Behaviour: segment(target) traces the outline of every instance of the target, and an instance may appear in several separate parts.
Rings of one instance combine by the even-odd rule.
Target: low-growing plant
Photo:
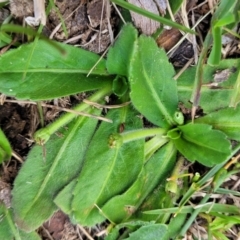
[[[192,67],[180,76],[178,81],[173,80],[175,72],[164,51],[158,47],[152,38],[142,35],[138,36],[138,32],[131,24],[127,24],[122,29],[119,37],[104,59],[93,53],[62,44],[56,43],[60,49],[64,50],[64,56],[58,49],[42,40],[22,46],[3,55],[0,59],[0,92],[18,99],[27,99],[35,101],[41,101],[89,91],[89,98],[73,109],[82,117],[72,113],[66,113],[49,125],[37,131],[34,137],[37,143],[31,150],[14,183],[12,205],[14,220],[19,228],[31,234],[59,209],[67,214],[73,223],[90,227],[107,219],[110,223],[106,239],[119,239],[121,229],[126,229],[121,237],[127,239],[175,239],[179,236],[183,236],[197,215],[203,211],[217,218],[209,224],[209,233],[217,235],[216,224],[227,218],[235,219],[230,223],[235,224],[239,219],[239,208],[223,204],[206,205],[211,193],[219,191],[221,183],[226,179],[228,171],[224,166],[240,147],[239,143],[232,147],[231,140],[240,141],[239,131],[240,127],[240,106],[230,107],[239,77],[238,69],[239,59],[222,60],[217,66],[204,65],[199,103],[205,115],[192,120],[181,112],[179,101],[186,109],[191,107],[190,100],[194,86],[194,79],[199,67]],[[191,180],[184,177],[188,172],[182,172],[183,160],[182,156],[192,163],[196,161],[211,169],[204,177],[196,176]],[[194,192],[205,187],[207,192],[201,203],[201,207],[185,206]],[[214,74],[221,69],[230,71],[227,78],[220,82],[213,79]],[[103,102],[106,96],[114,97],[114,106],[109,107]],[[5,229],[12,229],[12,224],[5,220]],[[178,185],[178,178],[183,178],[183,186]],[[3,215],[8,217],[8,210],[2,209]],[[102,113],[102,108],[108,109],[106,114]],[[180,200],[179,205],[176,209],[174,204]],[[147,125],[143,123],[143,117],[147,121]],[[233,171],[239,171],[239,165]],[[212,185],[205,186],[211,180]]]

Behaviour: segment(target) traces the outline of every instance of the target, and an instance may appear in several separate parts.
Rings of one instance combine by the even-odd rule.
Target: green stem
[[[203,80],[203,67],[205,60],[206,59],[209,47],[212,41],[212,35],[210,31],[207,35],[203,45],[203,48],[201,52],[197,66],[195,77],[191,99],[192,105],[193,103],[192,110],[192,120],[194,119],[196,110],[199,104],[200,98],[200,93]]]
[[[46,143],[52,134],[54,133],[60,128],[67,124],[77,116],[76,114],[72,113],[67,113],[63,115],[55,121],[44,128],[43,128],[39,130],[35,133],[34,138],[37,143],[42,145],[42,144]],[[96,102],[103,98],[105,96],[111,93],[112,89],[112,87],[113,86],[109,85],[99,90],[90,97],[88,99],[89,101]],[[80,104],[73,108],[73,110],[78,111],[78,112],[85,111],[90,108],[90,105],[89,105],[85,103],[80,103]]]
[[[161,134],[160,134],[158,135],[157,135],[145,143],[144,152],[145,157],[145,161],[146,161],[161,147],[169,141],[170,140]]]
[[[180,175],[183,168],[184,162],[185,160],[183,156],[180,156],[178,159],[178,160],[167,183],[166,185],[166,189],[167,191],[172,193],[172,195],[179,195],[176,193],[179,193],[178,180]]]
[[[37,102],[37,107],[39,115],[40,121],[41,128],[42,127],[44,127],[44,121],[43,110],[40,102]]]
[[[208,59],[208,64],[214,66],[218,65],[220,61],[221,57],[222,39],[222,28],[220,27],[215,27],[214,30],[213,40],[213,44],[211,52]]]
[[[196,208],[190,217],[184,225],[181,230],[179,235],[181,236],[185,236],[185,234],[192,224],[195,219],[196,219],[197,215],[201,212],[201,208],[197,208],[197,210]],[[200,202],[199,205],[205,204],[209,199],[211,196],[211,194],[207,194]]]
[[[141,129],[130,131],[120,134],[122,138],[123,143],[125,143],[136,140],[148,137],[151,137],[157,135],[162,135],[166,134],[167,131],[165,129],[159,128],[151,128],[147,129]]]

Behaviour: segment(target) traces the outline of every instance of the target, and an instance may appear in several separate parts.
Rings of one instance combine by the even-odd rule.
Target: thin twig
[[[54,240],[48,230],[42,225],[41,227],[47,235],[50,240]]]
[[[84,235],[90,240],[94,240],[90,235],[82,226],[78,224],[79,225],[77,225],[81,232],[83,232]]]
[[[176,80],[180,77],[185,70],[190,66],[193,61],[193,58],[189,59],[188,61],[180,71],[175,75],[173,79]]]
[[[115,3],[112,3],[112,4],[119,16],[123,23],[126,24],[126,22],[123,17]]]
[[[24,161],[21,156],[20,156],[14,151],[12,151],[12,156],[22,164],[23,162],[24,164]]]
[[[87,77],[91,74],[95,67],[96,67],[106,54],[111,46],[113,45],[111,43],[103,53],[99,59],[98,60],[89,71],[87,75]],[[119,32],[115,38],[115,41],[117,39],[120,33]]]
[[[72,113],[83,116],[94,118],[99,120],[107,122],[112,123],[112,120],[107,118],[95,115],[90,114],[83,112],[70,109],[60,107],[47,104],[43,103],[40,104],[42,105],[40,106],[45,107],[58,110],[61,111]],[[15,100],[12,100],[6,99],[5,102],[18,103],[28,104],[32,104],[37,105],[37,103],[32,101]]]
[[[98,108],[102,108],[111,109],[120,108],[126,106],[130,104],[130,100],[129,102],[121,103],[123,104],[113,105],[104,105],[94,102],[90,101],[86,99],[84,99],[83,102],[90,105]]]

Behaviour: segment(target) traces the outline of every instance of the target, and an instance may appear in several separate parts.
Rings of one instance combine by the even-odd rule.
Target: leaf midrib
[[[115,159],[112,162],[111,168],[110,170],[112,171],[108,171],[107,177],[106,177],[104,182],[103,183],[98,195],[97,196],[95,199],[94,204],[98,204],[97,203],[103,192],[106,187],[107,184],[110,178],[113,171],[114,167],[116,163],[116,160],[118,156],[120,148],[117,148],[117,150],[114,155],[113,159]],[[95,207],[95,206],[92,208],[88,208],[88,209],[86,212],[84,221],[85,220],[88,218],[89,214]]]
[[[151,82],[150,77],[149,79],[146,71],[144,65],[142,65],[143,71],[144,76],[147,82],[147,86],[149,87],[153,97],[159,107],[161,113],[164,117],[167,122],[170,126],[173,125],[174,125],[174,123],[173,119],[169,114],[167,110],[164,105],[165,104],[162,104],[160,97],[159,97],[157,92],[155,90]]]
[[[221,153],[225,153],[225,154],[228,152],[224,151],[218,151],[220,150],[212,147],[209,147],[209,145],[200,144],[203,142],[198,142],[191,138],[186,136],[184,136],[184,139],[193,144],[197,146],[199,146],[210,150],[213,151]]]
[[[57,155],[54,159],[53,163],[50,168],[48,172],[47,171],[46,176],[44,179],[38,192],[28,208],[28,209],[23,216],[24,219],[29,212],[30,212],[34,205],[38,200],[40,196],[45,189],[47,184],[48,184],[49,180],[52,176],[52,174],[56,168],[67,146],[71,140],[74,136],[76,131],[81,123],[86,119],[84,118],[79,118],[79,119],[75,125],[69,133],[66,139],[60,149],[60,150]]]
[[[1,74],[10,73],[12,74],[17,73],[53,73],[78,73],[87,74],[89,73],[89,69],[83,70],[85,69],[79,69],[61,68],[36,68],[32,69],[28,69],[26,72],[24,69],[20,70],[5,70],[1,71],[0,69],[0,76]],[[100,75],[109,76],[110,74],[106,72],[108,71],[98,70],[93,70],[91,73],[91,75]]]

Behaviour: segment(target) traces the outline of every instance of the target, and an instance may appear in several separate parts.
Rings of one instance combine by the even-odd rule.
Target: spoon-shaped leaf
[[[110,135],[118,132],[122,123],[125,123],[125,129],[130,130],[142,127],[142,123],[134,111],[128,107],[125,107],[120,109],[112,110],[108,113],[107,117],[113,120],[113,124],[106,123],[102,123],[96,132],[89,146],[82,170],[80,173],[77,184],[73,191],[72,210],[72,219],[83,225],[94,225],[104,220],[104,216],[99,212],[98,207],[102,207],[110,198],[125,191],[133,182],[136,178],[141,170],[143,164],[144,154],[144,139],[138,140],[133,142],[129,142],[122,145],[111,148],[109,144],[109,139]]]
[[[126,220],[137,210],[144,200],[153,190],[166,176],[173,167],[175,162],[176,156],[176,149],[173,144],[169,142],[161,148],[147,161],[137,179],[127,191],[110,199],[101,209],[105,216],[112,222],[116,223],[120,223]]]
[[[1,239],[6,240],[13,240],[11,239],[20,240],[41,240],[40,236],[34,231],[29,233],[27,233],[23,231],[20,229],[18,229],[14,221],[13,216],[13,209],[9,208],[8,208],[2,203],[0,203],[0,212],[1,220],[0,229],[0,233]]]
[[[192,123],[182,126],[180,126],[176,129],[170,130],[167,135],[171,138],[179,152],[184,156],[190,161],[197,161],[206,166],[211,167],[216,164],[223,162],[230,153],[231,149],[230,141],[227,140],[227,136],[221,131],[212,129],[212,126],[205,124],[193,124]]]
[[[21,169],[14,183],[12,205],[15,211],[15,218],[19,227],[27,231],[30,231],[38,227],[54,213],[57,208],[53,201],[53,199],[59,191],[77,175],[81,168],[83,159],[90,140],[97,124],[97,120],[84,117],[79,117],[69,124],[68,129],[62,128],[58,134],[52,136],[46,146],[46,159],[44,160],[42,147],[37,145],[33,147]],[[95,110],[90,112],[98,113],[100,112]]]
[[[85,50],[64,44],[57,43],[66,52],[63,54],[53,46],[42,40],[38,40],[37,44],[33,43],[24,45],[14,50],[9,51],[0,57],[0,92],[10,96],[14,96],[20,99],[45,100],[77,93],[83,91],[94,90],[109,84],[111,77],[109,79],[105,66],[105,60],[101,60],[89,77],[86,76],[90,70],[99,59],[99,56]]]
[[[141,227],[137,230],[132,233],[130,233],[130,236],[125,240],[150,240],[148,239],[155,240],[163,240],[167,233],[168,227],[167,229],[167,225],[163,224],[157,224],[153,223],[153,224],[146,225]]]
[[[133,54],[129,73],[129,77],[131,89],[131,100],[136,109],[146,117],[150,121],[154,124],[161,127],[168,127],[176,124],[173,118],[175,111],[176,113],[178,102],[176,82],[173,79],[174,71],[173,67],[169,62],[164,50],[158,48],[153,39],[145,36],[140,36],[140,37],[135,47],[135,50]]]
[[[120,34],[113,47],[111,47],[109,51],[107,56],[107,60],[106,64],[108,72],[111,74],[115,74],[124,76],[128,76],[128,70],[131,63],[131,57],[137,37],[137,30],[130,24],[125,24],[121,30]]]
[[[220,130],[225,133],[228,137],[229,138],[235,140],[240,141],[240,107],[239,105],[236,109],[234,108],[229,108],[221,109],[221,110],[210,113],[203,117],[201,117],[195,120],[195,123],[203,123],[207,124],[212,125],[214,129],[216,129]]]

